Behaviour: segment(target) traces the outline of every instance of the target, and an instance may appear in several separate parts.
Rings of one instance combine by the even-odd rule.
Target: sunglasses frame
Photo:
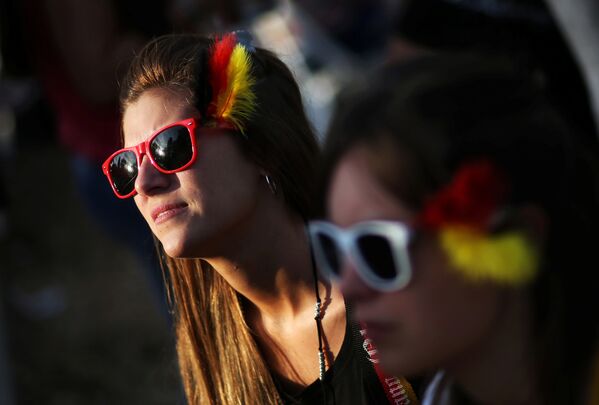
[[[175,122],[160,128],[155,131],[145,140],[136,145],[126,148],[119,149],[109,156],[102,165],[103,172],[107,177],[113,191],[118,198],[123,199],[129,198],[138,193],[135,188],[129,193],[123,196],[117,191],[109,169],[111,161],[118,155],[124,152],[130,151],[134,152],[136,156],[138,173],[142,162],[142,158],[145,154],[149,159],[152,166],[162,173],[167,174],[173,174],[184,170],[191,166],[195,161],[197,157],[196,129],[198,125],[199,118],[188,118],[183,120]],[[149,151],[150,143],[163,132],[177,126],[181,126],[186,128],[191,139],[192,155],[190,161],[181,167],[173,170],[167,170],[162,168],[157,164]]]
[[[355,266],[356,272],[365,283],[372,288],[384,292],[398,291],[406,287],[411,280],[412,272],[408,249],[409,243],[413,236],[413,231],[406,224],[396,221],[375,220],[361,222],[346,229],[340,228],[327,221],[308,221],[308,231],[316,262],[320,270],[325,276],[334,281],[338,281],[342,278],[330,269],[328,260],[318,238],[318,234],[324,234],[333,240],[337,251],[343,255],[339,260],[340,269],[342,269],[346,260],[351,257]],[[382,237],[389,243],[397,276],[390,280],[379,277],[363,256],[358,245],[358,238],[365,235],[372,235]]]

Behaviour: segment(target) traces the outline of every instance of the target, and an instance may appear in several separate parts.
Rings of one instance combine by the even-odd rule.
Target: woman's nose
[[[375,296],[377,292],[368,286],[360,276],[358,273],[358,269],[351,259],[352,258],[347,258],[343,266],[339,286],[344,297],[349,301],[356,302],[369,299]]]
[[[147,196],[155,194],[168,187],[171,175],[163,173],[153,166],[147,156],[142,156],[141,163],[138,170],[138,174],[135,183],[135,188],[138,194]]]

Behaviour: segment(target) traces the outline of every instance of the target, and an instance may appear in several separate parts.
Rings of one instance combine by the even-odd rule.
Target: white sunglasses
[[[316,262],[319,269],[325,276],[332,280],[340,280],[345,258],[351,257],[358,273],[365,283],[377,290],[385,292],[400,290],[408,284],[412,274],[408,250],[409,243],[413,234],[410,228],[403,223],[392,221],[377,220],[361,222],[347,229],[342,229],[326,221],[309,221],[308,230]]]

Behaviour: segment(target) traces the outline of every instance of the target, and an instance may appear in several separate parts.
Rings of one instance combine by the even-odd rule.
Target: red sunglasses
[[[143,156],[147,155],[151,164],[159,171],[166,174],[176,173],[185,170],[195,162],[197,156],[196,137],[195,131],[199,121],[195,118],[189,118],[160,128],[144,141],[134,146],[121,149],[115,152],[103,163],[102,168],[116,196],[123,199],[136,195],[135,184]]]

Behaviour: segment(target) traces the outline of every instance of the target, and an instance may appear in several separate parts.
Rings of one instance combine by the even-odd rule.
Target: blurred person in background
[[[159,37],[146,45],[134,60],[123,82],[121,100],[125,148],[110,154],[102,168],[117,197],[124,199],[132,197],[158,240],[168,274],[170,295],[175,316],[179,364],[189,404],[349,404],[416,403],[409,384],[405,379],[379,376],[365,349],[369,347],[353,322],[339,290],[317,277],[304,224],[311,217],[319,149],[303,108],[300,92],[290,71],[273,53],[254,46],[246,33],[232,33],[212,39],[189,35]]]
[[[93,220],[112,238],[122,243],[134,252],[150,284],[159,308],[167,316],[167,310],[161,272],[154,248],[151,233],[132,202],[117,204],[112,197],[112,192],[97,169],[105,157],[119,145],[120,117],[118,103],[118,83],[135,52],[152,36],[169,32],[171,28],[166,18],[167,2],[162,0],[144,1],[129,0],[125,1],[100,0],[89,3],[75,0],[43,1],[29,0],[21,5],[26,44],[31,51],[31,62],[55,116],[58,142],[69,154],[71,171],[76,190]]]
[[[396,14],[394,35],[396,41],[430,51],[444,52],[475,51],[491,52],[512,58],[521,64],[527,64],[531,70],[537,70],[545,82],[545,89],[551,101],[588,146],[598,150],[597,131],[591,103],[589,83],[585,81],[582,67],[575,55],[576,49],[563,31],[560,16],[543,0],[493,0],[489,1],[467,0],[403,0]],[[557,8],[563,13],[568,9],[580,8],[580,4],[569,2]]]
[[[170,19],[178,32],[194,33],[208,35],[213,32],[223,32],[228,30],[243,29],[247,29],[253,19],[276,6],[276,0],[225,0],[221,1],[201,0],[171,0],[168,7],[169,11]]]
[[[380,353],[383,370],[407,376],[431,372],[431,380],[421,400],[426,404],[585,404],[589,402],[592,366],[599,329],[599,296],[594,274],[597,262],[595,233],[599,226],[599,170],[597,153],[585,147],[550,102],[540,77],[506,59],[485,56],[441,55],[420,58],[382,72],[343,100],[336,113],[325,146],[325,206],[330,221],[313,221],[308,225],[319,269],[337,282],[359,321],[364,322]]]
[[[0,249],[4,254],[4,262],[0,269],[0,404],[11,405],[16,403],[16,395],[14,357],[14,344],[11,340],[11,300],[10,296],[14,287],[7,258],[11,239],[15,234],[10,213],[13,203],[9,195],[9,183],[14,173],[13,163],[15,156],[16,143],[15,134],[18,132],[31,134],[32,130],[38,129],[37,125],[31,123],[33,116],[41,121],[46,116],[37,87],[31,79],[31,73],[22,39],[22,33],[19,24],[17,5],[12,0],[0,0]],[[46,134],[50,138],[52,134]]]
[[[593,0],[573,0],[568,2],[564,2],[557,0],[546,0],[547,3],[556,19],[582,70],[587,84],[594,107],[595,123],[595,127],[599,129],[599,50],[596,45],[599,41],[599,27],[596,23],[599,19],[599,3]]]
[[[571,2],[561,2],[553,0],[429,0],[373,1],[353,0],[349,2],[334,0],[300,0],[292,2],[296,16],[294,29],[307,59],[321,71],[333,70],[334,96],[343,87],[352,86],[352,80],[369,74],[381,64],[398,63],[420,55],[433,52],[478,51],[493,52],[508,56],[542,71],[548,95],[571,125],[575,127],[589,147],[597,148],[597,124],[599,117],[593,117],[591,95],[597,93],[598,84],[597,63],[599,53],[593,45],[599,31],[591,24],[599,9],[592,0],[579,0]],[[321,89],[326,93],[328,89],[320,84]]]
[[[305,99],[309,117],[320,139],[324,137],[330,116],[331,107],[339,90],[346,86],[351,86],[356,77],[368,74],[372,67],[384,63],[393,26],[390,24],[395,13],[393,3],[382,0],[370,1],[357,0],[347,1],[282,1],[275,2],[276,6],[269,12],[255,18],[250,25],[252,31],[261,43],[266,44],[278,53],[295,74]]]

